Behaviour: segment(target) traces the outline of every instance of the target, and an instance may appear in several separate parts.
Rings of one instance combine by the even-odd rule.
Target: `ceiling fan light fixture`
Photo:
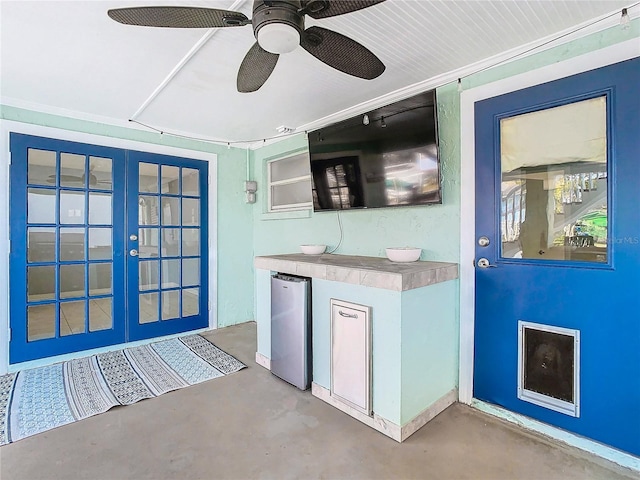
[[[282,23],[271,23],[262,26],[258,31],[257,38],[259,45],[268,52],[275,54],[282,54],[292,52],[300,43],[300,35],[299,31],[290,25]]]

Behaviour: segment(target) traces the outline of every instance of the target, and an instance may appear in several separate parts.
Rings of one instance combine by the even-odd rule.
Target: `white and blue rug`
[[[127,405],[241,370],[246,366],[199,335],[191,335],[159,342],[143,346],[124,349],[0,376],[0,446],[79,420],[105,412],[114,406]]]

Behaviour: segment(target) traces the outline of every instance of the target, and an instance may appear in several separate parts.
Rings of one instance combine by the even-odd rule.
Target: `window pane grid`
[[[113,274],[112,167],[110,158],[101,158],[70,152],[42,151],[28,148],[27,229],[27,299],[27,342],[56,338],[112,328],[111,307],[113,300]]]

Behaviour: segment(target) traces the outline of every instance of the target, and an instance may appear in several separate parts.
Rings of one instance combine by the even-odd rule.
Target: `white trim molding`
[[[461,132],[461,173],[460,256],[460,340],[459,401],[476,407],[479,402],[473,398],[474,344],[475,269],[473,265],[475,253],[475,119],[474,107],[476,102],[529,87],[638,57],[639,52],[637,39],[632,39],[557,63],[463,91],[460,98]],[[640,467],[638,461],[630,462],[627,457],[608,454],[610,449],[596,448],[597,442],[573,435],[577,440],[572,445],[587,451],[592,451],[598,455],[627,467],[636,469]],[[545,435],[565,441],[566,432],[554,427],[546,427]],[[531,428],[528,423],[523,423],[524,428]],[[509,416],[517,416],[510,412]]]
[[[10,154],[10,140],[9,136],[11,132],[103,146],[202,160],[209,162],[209,200],[208,204],[209,240],[209,298],[210,304],[208,330],[217,328],[217,183],[217,154],[138,141],[37,125],[9,120],[0,120],[0,327],[0,375],[7,373],[10,369],[14,370],[16,366],[9,364],[9,241],[9,178]],[[73,354],[56,357],[55,362],[84,356],[87,352],[78,352]],[[54,363],[53,359],[49,358],[27,363],[31,367]],[[27,364],[16,364],[23,369]]]
[[[255,356],[255,360],[257,364],[268,370],[270,370],[270,359],[264,355],[258,352],[256,352]]]
[[[340,400],[331,394],[330,390],[312,381],[311,392],[313,396],[322,400],[349,415],[359,421],[400,443],[404,441],[435,417],[451,405],[456,402],[458,395],[457,389],[453,389],[437,400],[428,407],[402,426],[396,424],[374,413],[370,416],[365,413],[360,409],[354,407]]]
[[[621,466],[635,471],[640,473],[640,458],[600,443],[589,440],[567,431],[559,429],[525,416],[512,412],[501,407],[478,400],[474,400],[469,404],[478,410],[526,429],[543,435],[549,438],[598,456]]]

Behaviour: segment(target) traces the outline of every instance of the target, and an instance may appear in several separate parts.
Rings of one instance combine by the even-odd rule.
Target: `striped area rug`
[[[115,351],[0,376],[0,446],[79,420],[102,413],[117,405],[126,405],[238,371],[246,366],[199,335],[191,335],[158,342],[152,344]]]

